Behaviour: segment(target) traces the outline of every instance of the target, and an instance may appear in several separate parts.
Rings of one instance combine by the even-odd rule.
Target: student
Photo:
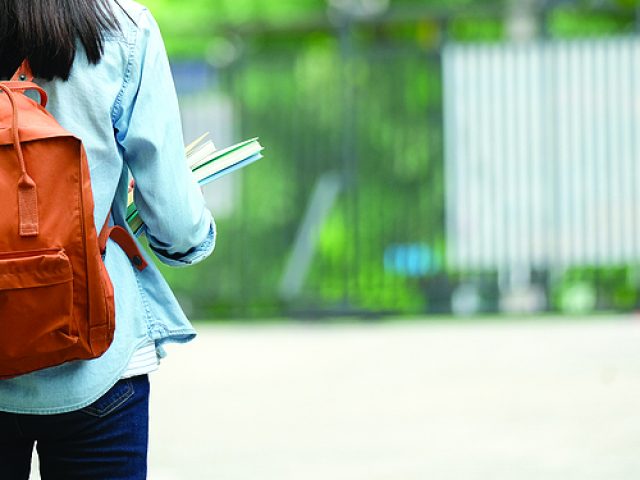
[[[130,171],[135,181],[135,198],[151,249],[162,262],[175,266],[194,264],[208,256],[214,248],[215,228],[200,191],[184,159],[184,148],[177,100],[164,47],[157,24],[145,8],[130,0],[0,0],[0,79],[9,79],[26,57],[36,79],[49,95],[48,109],[63,127],[81,139],[87,151],[95,206],[94,219],[98,232],[111,212],[113,223],[124,226]],[[146,479],[147,462],[149,385],[147,374],[158,368],[158,358],[164,355],[163,345],[169,342],[186,343],[196,335],[163,278],[153,264],[141,272],[135,269],[118,245],[109,240],[104,261],[115,289],[116,325],[115,339],[105,354],[94,360],[70,362],[0,382],[0,479],[5,480],[29,479],[32,450],[36,448],[43,480],[95,480]]]

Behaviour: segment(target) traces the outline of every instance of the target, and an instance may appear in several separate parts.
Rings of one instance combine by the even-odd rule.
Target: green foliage
[[[629,13],[620,12],[616,14],[605,13],[559,10],[551,14],[550,21],[549,30],[552,35],[556,37],[577,37],[614,35],[628,30],[633,25],[634,19],[633,15]]]
[[[293,241],[319,177],[330,172],[339,172],[344,182],[343,190],[318,235],[318,246],[301,296],[306,305],[369,311],[423,312],[430,308],[428,286],[443,282],[443,272],[433,271],[416,278],[390,268],[385,263],[386,250],[392,245],[419,244],[431,249],[441,265],[446,254],[442,89],[438,42],[443,33],[440,21],[422,20],[403,24],[355,28],[346,46],[332,31],[294,32],[245,38],[244,56],[221,73],[225,92],[236,101],[241,123],[240,137],[259,135],[266,148],[266,159],[238,175],[242,185],[236,216],[218,221],[219,239],[213,259],[189,271],[165,271],[180,298],[188,299],[198,316],[217,317],[281,314],[288,306],[279,298],[278,287]],[[169,0],[149,1],[167,35],[170,52],[177,56],[207,55],[220,25],[259,21],[273,24],[326,14],[325,1],[223,0],[214,5],[204,0],[185,3]],[[638,301],[631,268],[571,269],[551,287],[553,307],[579,309],[588,304],[590,288],[598,292],[597,305],[609,308],[632,308]],[[556,37],[608,35],[628,31],[633,17],[631,10],[614,14],[575,9],[557,11],[550,16],[549,33]],[[447,37],[457,41],[500,41],[505,33],[503,16],[472,16],[467,12],[450,20]],[[461,9],[486,1],[431,1],[429,6],[445,5]],[[420,5],[419,1],[399,0],[391,4],[399,8]],[[495,272],[455,272],[462,275],[495,276]]]
[[[321,305],[342,305],[357,310],[413,312],[424,311],[426,298],[419,280],[388,271],[384,263],[385,250],[391,245],[413,243],[442,244],[444,235],[442,216],[443,209],[441,85],[437,58],[415,50],[383,52],[377,55],[341,57],[336,41],[316,42],[292,55],[248,58],[229,78],[230,94],[237,99],[242,117],[243,137],[259,133],[267,148],[265,161],[247,170],[243,175],[240,218],[219,221],[221,234],[216,257],[251,258],[237,271],[228,270],[228,264],[218,270],[214,260],[208,264],[215,276],[236,287],[236,291],[224,293],[243,301],[246,308],[280,308],[277,287],[298,228],[318,179],[329,172],[343,172],[344,188],[326,223],[320,230],[318,248],[302,295]],[[216,300],[203,298],[197,308],[205,309]],[[249,291],[239,292],[246,283],[251,286]],[[434,186],[425,192],[425,184]]]
[[[201,57],[207,55],[212,37],[218,34],[224,29],[249,23],[257,23],[269,25],[305,19],[311,15],[323,12],[326,7],[323,0],[280,0],[276,1],[266,0],[190,0],[186,2],[182,0],[148,0],[144,2],[155,16],[163,32],[169,53],[174,57]]]
[[[502,39],[504,34],[504,20],[497,18],[488,18],[457,18],[452,21],[450,33],[452,37],[457,41],[469,42],[470,41],[494,41]]]
[[[619,266],[599,267],[581,266],[568,269],[552,286],[552,306],[566,312],[573,313],[589,313],[595,309],[604,310],[619,310],[626,311],[634,309],[638,303],[638,289],[637,266]]]

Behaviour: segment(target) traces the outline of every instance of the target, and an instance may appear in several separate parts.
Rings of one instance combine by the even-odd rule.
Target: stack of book
[[[262,158],[262,147],[257,138],[250,139],[231,146],[222,150],[216,150],[212,141],[207,139],[207,133],[186,147],[186,159],[199,185],[203,186],[215,179],[239,169]],[[134,234],[138,235],[143,231],[142,227],[144,223],[134,203],[133,187],[129,193],[127,212],[127,221]]]

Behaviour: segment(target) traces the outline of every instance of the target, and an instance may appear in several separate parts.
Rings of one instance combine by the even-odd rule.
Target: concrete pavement
[[[150,480],[631,480],[640,479],[640,322],[631,317],[588,320],[534,319],[525,321],[429,322],[404,322],[379,324],[222,326],[201,325],[199,340],[187,346],[172,346],[159,371],[152,376]]]

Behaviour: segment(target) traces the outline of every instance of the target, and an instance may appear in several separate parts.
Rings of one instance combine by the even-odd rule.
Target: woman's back
[[[184,160],[184,148],[177,100],[162,39],[154,19],[144,7],[130,0],[112,0],[113,11],[120,23],[120,30],[105,36],[103,60],[93,66],[79,49],[68,80],[39,81],[50,97],[48,109],[64,127],[82,140],[87,151],[94,197],[96,229],[100,229],[110,212],[115,223],[126,227],[126,202],[130,171],[136,182],[136,204],[145,224],[145,232],[151,248],[162,261],[171,265],[184,265],[197,262],[209,255],[214,247],[214,226],[199,189]],[[112,346],[103,357],[89,362],[73,363],[0,383],[0,410],[22,413],[55,413],[67,411],[89,403],[106,391],[124,371],[134,351],[150,341],[160,348],[165,342],[190,340],[195,333],[155,265],[142,272],[133,269],[127,257],[116,245],[109,241],[105,262],[115,288],[116,298],[116,337]]]
[[[172,190],[171,196],[154,193],[154,210],[166,212],[160,217],[148,214],[146,220],[147,228],[165,244],[170,244],[180,251],[185,251],[192,247],[190,231],[202,219],[187,215],[184,226],[171,213],[177,209],[184,210],[183,204],[193,201],[186,188],[174,189],[174,185],[193,183],[190,172],[176,160],[184,158],[184,143],[179,121],[179,109],[162,39],[154,19],[144,7],[130,0],[111,1],[111,5],[119,20],[120,31],[108,32],[105,37],[103,57],[98,65],[91,65],[80,48],[68,81],[40,82],[49,95],[49,110],[64,127],[82,139],[90,162],[96,208],[96,226],[100,228],[110,208],[123,167],[130,168],[141,191]],[[201,239],[203,235],[201,231],[194,234]]]
[[[131,0],[107,0],[119,27],[104,30],[103,53],[99,62],[92,62],[78,37],[74,39],[77,50],[68,78],[41,79],[35,70],[36,80],[49,94],[48,109],[62,126],[82,140],[87,152],[95,204],[94,217],[98,231],[110,214],[111,222],[126,227],[126,204],[130,174],[136,180],[135,201],[145,225],[144,229],[150,248],[161,261],[170,265],[188,265],[206,258],[214,248],[215,228],[200,191],[186,164],[177,99],[162,38],[153,17],[144,7]],[[115,289],[116,331],[114,342],[103,356],[94,360],[73,362],[0,382],[0,472],[11,459],[3,456],[4,447],[16,443],[14,438],[3,439],[3,421],[13,423],[26,414],[46,417],[55,414],[91,409],[100,398],[120,385],[136,352],[156,350],[160,356],[164,355],[163,344],[170,342],[185,343],[196,335],[168,286],[153,263],[142,272],[134,269],[123,251],[113,242],[109,242],[104,261]],[[0,13],[7,4],[26,0],[0,1]],[[84,0],[48,0],[54,4]],[[0,19],[0,35],[3,23]]]
[[[131,0],[2,0],[0,4],[0,80],[8,78],[25,57],[33,68],[36,80],[49,95],[48,109],[64,128],[81,139],[87,152],[94,203],[95,230],[100,230],[106,219],[127,229],[126,208],[130,176],[135,180],[135,199],[149,246],[161,261],[170,265],[189,265],[208,257],[215,244],[215,227],[199,189],[186,164],[177,99],[162,38],[152,15],[142,6]],[[115,292],[115,339],[105,354],[92,360],[70,362],[0,382],[0,471],[6,480],[28,479],[32,449],[37,441],[42,480],[50,478],[75,478],[146,479],[148,427],[148,373],[155,369],[165,343],[190,341],[196,334],[153,261],[142,271],[136,270],[118,245],[109,240],[103,259]]]

